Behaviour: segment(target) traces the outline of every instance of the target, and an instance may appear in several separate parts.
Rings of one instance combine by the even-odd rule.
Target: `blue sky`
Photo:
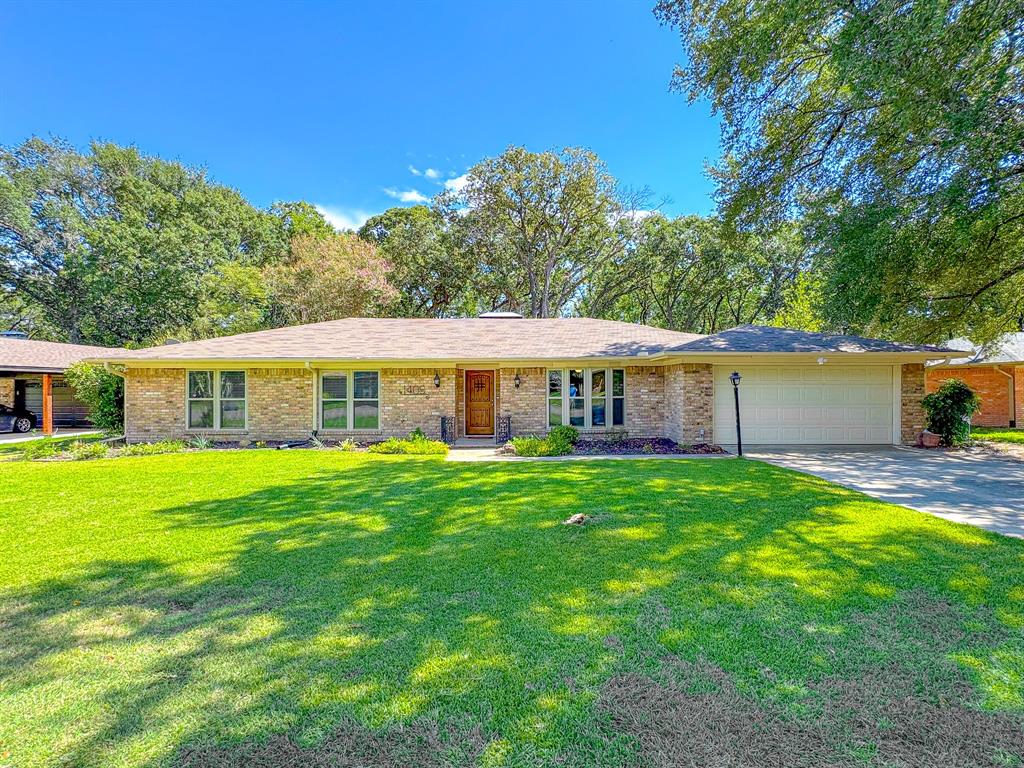
[[[711,212],[713,205],[704,163],[718,158],[718,127],[706,104],[688,105],[684,96],[667,90],[672,71],[683,55],[675,31],[658,26],[649,2],[266,3],[6,3],[0,9],[0,143],[11,145],[32,135],[61,136],[82,147],[92,138],[134,144],[146,152],[208,168],[211,178],[239,189],[254,205],[265,206],[276,200],[307,200],[325,208],[339,224],[356,224],[367,215],[433,194],[475,162],[516,143],[534,150],[585,145],[598,153],[623,185],[648,188],[667,213]]]

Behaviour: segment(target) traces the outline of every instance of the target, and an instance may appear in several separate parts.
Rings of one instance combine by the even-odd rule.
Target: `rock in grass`
[[[563,521],[563,525],[583,525],[591,519],[590,516],[583,513],[577,513]]]

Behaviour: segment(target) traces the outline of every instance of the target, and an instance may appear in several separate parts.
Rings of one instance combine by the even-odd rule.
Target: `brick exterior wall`
[[[923,364],[903,364],[901,368],[901,432],[900,439],[903,444],[916,444],[918,434],[925,428],[925,414],[921,402],[925,394],[925,373]]]
[[[1014,371],[1015,403],[1015,426],[1019,428],[1024,427],[1024,366],[1015,366]]]
[[[664,437],[665,411],[665,380],[663,368],[651,366],[633,366],[625,368],[625,428],[630,437]]]
[[[714,439],[714,393],[713,370],[711,364],[680,364],[667,367],[665,371],[665,436],[681,444],[687,445],[702,442],[712,443]]]
[[[947,379],[962,379],[981,399],[981,409],[972,419],[973,424],[983,426],[1006,427],[1012,417],[1011,394],[1014,383],[1007,375],[1014,369],[1004,368],[1002,373],[992,367],[965,366],[957,369],[929,369],[926,378],[927,393],[935,392]]]
[[[10,408],[14,408],[14,378],[0,378],[0,404]]]
[[[299,440],[308,438],[313,427],[315,375],[313,371],[306,369],[280,368],[247,369],[246,384],[247,390],[248,430],[243,439],[254,440]],[[215,436],[220,433],[206,432]]]
[[[499,384],[501,395],[498,407],[498,416],[510,416],[512,435],[544,434],[548,430],[547,391],[547,368],[504,368],[499,371]],[[520,377],[520,387],[516,390],[514,381],[517,371]]]
[[[455,416],[456,390],[456,379],[460,372],[451,369],[390,369],[381,371],[380,391],[381,403],[381,435],[404,437],[418,427],[431,439],[440,439],[440,417],[445,416]],[[435,372],[440,378],[440,387],[434,387]]]
[[[129,369],[125,375],[125,437],[128,442],[148,441],[183,438],[185,433],[185,369]]]

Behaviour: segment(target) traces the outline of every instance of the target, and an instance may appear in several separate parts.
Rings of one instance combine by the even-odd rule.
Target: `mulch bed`
[[[573,453],[579,455],[624,455],[647,454],[722,454],[726,452],[720,446],[703,443],[691,445],[680,445],[671,440],[663,438],[650,439],[634,438],[613,440],[581,439],[574,447]]]

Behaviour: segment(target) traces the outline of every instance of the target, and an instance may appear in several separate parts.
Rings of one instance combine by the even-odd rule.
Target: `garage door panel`
[[[747,366],[739,369],[743,377],[740,388],[741,412],[745,442],[752,444],[883,444],[892,442],[893,405],[892,400],[892,368],[888,366],[842,366],[827,365]],[[732,386],[728,378],[733,367],[715,366],[715,440],[721,443],[735,443],[735,422]]]

